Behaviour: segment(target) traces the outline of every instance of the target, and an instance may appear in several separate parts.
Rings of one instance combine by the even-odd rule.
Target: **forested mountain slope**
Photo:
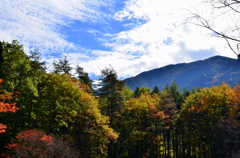
[[[31,51],[29,56],[24,52],[23,47],[14,39],[12,43],[0,42],[0,157],[20,157],[53,158],[57,157],[66,158],[157,158],[161,157],[170,158],[216,158],[223,158],[240,157],[240,119],[239,115],[240,109],[240,85],[233,88],[226,84],[205,88],[180,91],[176,83],[170,84],[160,91],[157,87],[152,91],[144,86],[133,91],[126,87],[123,81],[118,79],[117,72],[111,67],[101,70],[102,75],[99,79],[100,83],[98,92],[94,91],[87,72],[84,72],[82,66],[71,67],[66,57],[53,61],[53,72],[47,72],[45,64],[41,59],[41,54],[36,50]],[[233,83],[238,82],[239,60],[217,56],[206,60],[185,64],[172,65],[140,74],[139,76],[155,82],[155,84],[174,81],[180,83],[181,87],[188,85],[194,86],[201,83],[205,86],[219,83],[223,80]],[[76,70],[77,75],[71,73],[72,68]],[[157,79],[154,74],[159,74]]]
[[[126,79],[125,80],[125,84],[133,90],[135,90],[137,86],[140,87],[148,87],[152,89],[156,86],[163,90],[164,85],[168,84],[170,85],[172,81],[177,83],[181,89],[185,88],[189,90],[195,87],[210,87],[221,84],[223,81],[232,86],[233,86],[240,82],[240,59],[234,59],[221,56],[215,56],[210,58],[189,63],[183,63],[174,65],[170,65],[148,71],[140,73],[139,75]]]

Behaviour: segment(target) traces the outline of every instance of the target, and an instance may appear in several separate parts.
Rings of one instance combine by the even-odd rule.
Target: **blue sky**
[[[24,47],[25,52],[28,53],[30,49],[34,47],[38,48],[47,64],[50,66],[54,59],[67,57],[73,67],[80,64],[93,80],[97,79],[103,69],[111,64],[118,73],[119,78],[124,79],[128,77],[134,76],[142,72],[161,67],[166,65],[201,60],[215,55],[219,55],[236,58],[234,54],[228,47],[226,41],[212,36],[212,34],[209,30],[193,25],[184,23],[189,15],[189,11],[197,12],[211,20],[214,18],[210,8],[200,0],[184,0],[177,2],[158,0],[63,0],[0,0],[0,40],[10,42],[16,38]],[[224,29],[229,26],[230,22],[219,19],[211,24],[219,29]]]

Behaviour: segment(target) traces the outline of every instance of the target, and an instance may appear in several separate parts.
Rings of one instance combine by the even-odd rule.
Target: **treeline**
[[[167,85],[161,91],[157,86],[152,90],[146,87],[138,88],[134,91],[127,88],[123,81],[118,79],[117,72],[111,67],[101,70],[100,85],[96,92],[92,87],[92,82],[82,67],[78,65],[75,69],[76,74],[71,74],[72,68],[66,58],[55,60],[53,64],[53,72],[47,72],[45,65],[41,60],[41,55],[37,50],[33,50],[27,55],[16,40],[11,43],[0,42],[0,79],[2,79],[0,95],[0,143],[1,155],[7,157],[54,157],[71,158],[75,157],[90,158],[202,158],[211,158],[240,157],[240,119],[239,115],[240,91],[240,86],[231,87],[225,84],[208,88],[195,88],[191,91],[185,90],[180,91],[177,84]],[[15,108],[6,110],[7,105]]]

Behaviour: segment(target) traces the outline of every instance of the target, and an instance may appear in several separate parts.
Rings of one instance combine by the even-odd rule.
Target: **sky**
[[[229,48],[225,40],[214,37],[212,32],[207,29],[186,22],[192,12],[200,14],[210,20],[216,19],[209,5],[199,0],[184,0],[178,1],[154,0],[0,0],[0,41],[11,42],[16,38],[22,44],[26,53],[35,48],[39,50],[50,71],[52,62],[57,59],[67,57],[72,67],[81,66],[85,71],[89,73],[91,79],[96,80],[101,74],[101,70],[111,65],[117,71],[119,79],[123,79],[134,76],[140,73],[171,64],[184,63],[201,60],[217,55],[235,58],[237,57]],[[227,28],[234,20],[238,20],[236,15],[231,15],[233,21],[227,21],[223,17],[217,19],[212,25],[221,29]]]

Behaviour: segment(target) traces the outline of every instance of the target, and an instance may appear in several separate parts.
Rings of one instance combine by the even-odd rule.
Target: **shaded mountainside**
[[[171,85],[172,82],[176,82],[182,90],[184,88],[190,90],[195,87],[210,87],[221,84],[223,81],[231,86],[233,86],[240,82],[240,59],[235,59],[219,56],[215,56],[210,58],[189,63],[183,63],[174,65],[170,65],[145,72],[141,73],[137,76],[125,79],[126,85],[133,90],[135,90],[137,86],[140,87],[147,87],[152,89],[157,85],[161,90],[167,84]]]

